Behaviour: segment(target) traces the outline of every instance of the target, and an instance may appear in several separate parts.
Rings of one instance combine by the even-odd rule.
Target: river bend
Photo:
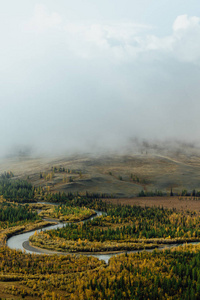
[[[68,253],[60,252],[48,250],[49,249],[44,249],[33,247],[29,244],[29,237],[33,235],[34,234],[36,230],[20,234],[10,237],[7,241],[7,246],[12,249],[21,250],[25,252],[25,253],[38,254],[50,254],[48,255],[56,254],[63,255],[70,254]],[[84,255],[97,257],[98,259],[103,260],[107,263],[112,256],[117,255],[118,255],[125,252],[117,252],[119,253],[103,254],[82,254]],[[58,229],[56,228],[61,228],[67,224],[70,224],[66,222],[64,223],[60,223],[37,230],[38,232],[42,230],[44,231],[49,230]],[[167,244],[163,246],[156,248],[156,249],[160,250],[167,249],[178,246],[183,245],[184,244],[180,244],[174,243],[176,244]],[[152,252],[155,249],[147,249],[143,250],[139,250],[127,251],[127,253],[136,253],[144,251]],[[84,221],[85,222],[86,222],[93,219],[94,218],[103,214],[104,213],[100,211],[96,211],[97,214]],[[200,242],[193,242],[190,244],[197,244]]]

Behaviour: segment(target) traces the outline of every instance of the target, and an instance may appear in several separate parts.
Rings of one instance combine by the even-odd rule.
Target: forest
[[[31,183],[30,183],[25,180],[17,179],[19,180],[13,179],[14,175],[12,172],[4,172],[0,177],[0,195],[2,195],[6,200],[20,203],[29,202],[33,202],[34,200],[34,189]]]
[[[39,218],[38,214],[36,212],[32,212],[28,206],[19,205],[3,202],[5,203],[1,203],[0,208],[0,220],[1,224],[6,223],[6,226],[8,226],[12,224],[18,223],[19,221],[23,221],[38,220]]]
[[[57,299],[61,300],[68,299],[78,300],[79,299],[111,299],[115,300],[126,299],[187,299],[198,300],[200,296],[200,248],[196,245],[187,245],[183,247],[180,246],[172,250],[154,251],[152,253],[146,252],[131,254],[122,254],[111,258],[108,265],[94,257],[68,255],[64,256],[32,255],[9,249],[4,247],[0,249],[0,285],[1,289],[0,294],[2,298],[7,299],[7,295],[11,296],[15,299]]]
[[[71,299],[76,300],[117,299],[191,299],[200,300],[200,245],[190,244],[200,241],[200,214],[194,211],[179,211],[175,209],[165,209],[161,207],[147,207],[113,204],[91,195],[85,196],[61,193],[51,194],[41,188],[36,188],[26,181],[13,179],[13,173],[5,173],[0,179],[0,243],[0,299],[28,299],[58,300]],[[30,239],[32,243],[40,247],[52,249],[64,252],[72,252],[72,254],[60,255],[48,255],[26,254],[21,251],[11,250],[5,244],[6,239],[14,234],[39,228],[49,223],[42,220],[46,212],[46,217],[60,218],[64,217],[68,219],[74,217],[73,221],[82,220],[93,214],[95,210],[100,210],[104,214],[86,222],[71,223],[57,230],[36,232]],[[124,250],[124,253],[113,256],[107,264],[102,260],[82,254],[89,252],[103,252],[113,251],[117,253]],[[142,249],[156,248],[161,245],[187,242],[186,244],[168,249],[138,252]],[[40,197],[51,202],[58,202],[57,206],[35,203]],[[126,253],[134,249],[139,251],[135,253]],[[38,209],[44,214],[37,214]],[[32,204],[26,202],[35,202]]]
[[[161,208],[142,208],[138,206],[115,206],[110,204],[106,209],[107,213],[87,222],[75,224],[71,223],[61,228],[47,232],[42,232],[35,235],[30,238],[31,243],[39,247],[74,252],[80,251],[87,252],[111,251],[124,250],[131,250],[149,248],[155,248],[158,244],[173,243],[181,243],[189,241],[196,241],[200,240],[200,217],[194,213],[182,213],[175,210],[169,210]]]

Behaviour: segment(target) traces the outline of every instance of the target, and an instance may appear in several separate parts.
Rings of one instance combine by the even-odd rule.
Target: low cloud
[[[186,15],[178,16],[171,25],[171,33],[167,36],[158,36],[154,34],[154,28],[149,24],[138,24],[131,21],[118,20],[102,21],[70,21],[60,13],[53,11],[42,5],[37,5],[31,17],[26,23],[21,31],[10,32],[9,38],[5,36],[2,43],[0,62],[3,70],[0,74],[1,98],[0,106],[1,110],[0,131],[3,142],[0,148],[0,153],[4,153],[13,148],[30,147],[44,152],[81,151],[94,151],[120,149],[129,144],[129,140],[134,137],[156,140],[176,139],[191,142],[198,140],[200,125],[199,117],[200,103],[199,69],[200,49],[200,19],[196,17],[190,17]]]

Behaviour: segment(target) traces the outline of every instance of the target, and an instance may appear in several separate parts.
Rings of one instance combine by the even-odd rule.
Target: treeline
[[[200,191],[196,191],[195,189],[191,191],[189,191],[185,189],[183,190],[179,193],[174,193],[172,189],[170,190],[169,196],[173,197],[174,196],[184,197],[182,196],[191,197],[195,197],[199,198],[200,196]],[[167,193],[159,190],[151,191],[142,190],[138,193],[138,197],[153,197],[160,196],[158,197],[167,196]]]
[[[47,190],[41,187],[37,187],[39,188],[35,188],[35,198],[45,201],[55,203],[65,203],[74,199],[86,198],[91,200],[96,199],[102,199],[107,198],[105,199],[111,198],[114,196],[109,194],[103,193],[91,193],[86,191],[85,195],[81,195],[77,192],[73,193],[72,192],[64,193],[66,192],[59,193],[61,192],[55,193],[50,193],[46,191]]]
[[[138,195],[138,197],[153,197],[157,196],[161,197],[165,195],[164,194],[163,192],[158,190],[152,191],[147,191],[141,190]]]
[[[196,191],[195,189],[191,192],[190,192],[185,189],[183,190],[182,191],[179,196],[189,196],[196,197],[200,197],[200,191]]]

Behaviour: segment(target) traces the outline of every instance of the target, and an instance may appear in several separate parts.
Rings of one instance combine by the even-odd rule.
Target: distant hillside
[[[55,191],[66,192],[78,192],[84,194],[87,192],[92,193],[108,194],[117,197],[130,197],[138,195],[142,190],[145,192],[158,191],[162,191],[165,195],[170,193],[171,189],[175,193],[179,193],[186,189],[190,194],[193,190],[200,190],[200,154],[191,147],[191,152],[187,148],[187,152],[183,153],[175,151],[171,151],[167,153],[159,149],[159,151],[146,150],[139,154],[119,155],[99,155],[95,157],[90,155],[80,155],[67,157],[47,158],[9,158],[1,161],[0,173],[11,170],[17,178],[28,179],[34,186],[42,186],[53,192]]]

